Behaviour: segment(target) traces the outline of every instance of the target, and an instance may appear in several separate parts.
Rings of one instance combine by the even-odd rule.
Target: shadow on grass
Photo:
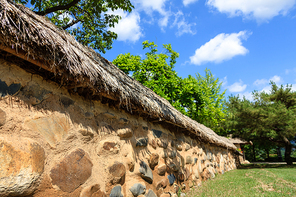
[[[296,168],[296,164],[291,165],[283,164],[275,164],[270,163],[266,164],[243,164],[237,168],[240,169],[246,169],[261,168]]]

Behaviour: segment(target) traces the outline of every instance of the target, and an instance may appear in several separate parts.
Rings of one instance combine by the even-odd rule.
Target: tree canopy
[[[158,53],[157,46],[154,42],[144,41],[143,44],[143,49],[148,49],[143,59],[137,55],[131,55],[130,53],[118,55],[116,59],[113,60],[113,63],[126,73],[130,75],[144,85],[151,89],[157,94],[166,99],[177,109],[182,113],[203,124],[211,128],[217,132],[220,128],[220,122],[224,120],[225,111],[224,106],[225,99],[224,97],[225,91],[220,94],[221,84],[218,78],[216,79],[209,70],[205,69],[205,77],[199,74],[194,77],[190,75],[188,77],[184,78],[179,77],[174,69],[179,54],[173,50],[171,44],[163,44],[164,49],[163,53]]]
[[[274,82],[271,82],[271,89],[270,93],[262,92],[253,92],[253,101],[250,101],[244,98],[240,100],[238,96],[231,96],[227,104],[228,113],[226,122],[228,131],[247,140],[257,140],[262,143],[265,141],[269,141],[275,143],[285,145],[286,150],[285,153],[285,157],[287,164],[292,164],[290,156],[292,147],[290,142],[296,135],[296,92],[292,92],[291,85],[282,86],[278,87]]]
[[[107,11],[111,10],[112,11],[119,9],[130,12],[132,11],[133,6],[129,0],[95,0],[97,1],[89,0],[15,0],[15,2],[31,6],[30,8],[37,14],[48,17],[55,25],[67,31],[76,37],[77,41],[85,45],[87,45],[104,53],[107,50],[112,48],[113,40],[117,38],[117,34],[107,29],[110,27],[114,27],[116,23],[120,20],[120,16],[112,14],[108,14]]]

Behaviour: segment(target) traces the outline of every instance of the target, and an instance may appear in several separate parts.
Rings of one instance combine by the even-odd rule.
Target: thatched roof
[[[226,138],[219,136],[212,130],[182,114],[178,111],[166,100],[157,95],[150,89],[125,74],[114,65],[93,50],[78,43],[75,38],[63,30],[59,29],[44,17],[37,15],[29,9],[22,5],[16,4],[9,0],[0,0],[0,51],[5,51],[31,63],[35,68],[36,72],[43,76],[54,75],[49,78],[64,86],[71,92],[76,92],[81,95],[85,96],[89,99],[99,99],[104,100],[124,109],[130,113],[144,115],[151,120],[162,122],[165,124],[174,125],[176,130],[186,133],[204,141],[235,150],[235,146]]]
[[[253,145],[252,141],[245,141],[244,139],[238,138],[230,138],[229,140],[234,144],[241,144],[239,145],[249,144]]]

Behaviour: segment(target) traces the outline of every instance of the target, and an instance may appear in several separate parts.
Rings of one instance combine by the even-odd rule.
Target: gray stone
[[[177,152],[174,150],[173,150],[169,153],[169,157],[173,159],[174,158],[177,156]]]
[[[191,156],[186,156],[186,164],[192,164],[192,160]]]
[[[149,197],[157,197],[157,195],[152,191],[154,190],[149,189],[148,193],[144,196]]]
[[[160,138],[163,132],[159,130],[152,129],[153,133],[154,136],[158,138]]]
[[[142,128],[144,131],[148,131],[148,127],[143,126]]]
[[[134,184],[130,189],[129,189],[135,197],[136,196],[137,196],[145,193],[146,191],[146,186],[143,185],[139,183]]]
[[[62,104],[65,108],[68,108],[69,106],[74,104],[74,101],[71,99],[65,96],[61,96],[60,99],[60,100]]]
[[[196,164],[198,160],[197,158],[194,158],[194,164]]]
[[[171,185],[175,182],[176,178],[174,174],[169,174],[171,175],[167,175],[167,177],[169,181],[170,185]]]
[[[146,137],[142,137],[144,138],[138,138],[136,142],[136,147],[146,147],[148,143],[148,138]]]
[[[123,194],[121,192],[121,187],[122,186],[118,185],[114,187],[113,187],[110,193],[110,197],[123,197]]]
[[[32,194],[37,187],[39,181],[44,169],[45,154],[44,150],[38,143],[34,141],[29,138],[21,137],[23,138],[12,138],[10,139],[6,137],[4,138],[0,137],[0,196],[21,196],[28,195]]]
[[[3,97],[7,95],[14,95],[19,92],[19,91],[21,88],[21,84],[12,84],[9,86],[7,86],[6,82],[0,80],[0,96]]]
[[[92,119],[94,116],[95,115],[91,112],[87,112],[83,115],[88,119]]]
[[[141,161],[140,164],[139,172],[141,173],[141,177],[149,183],[152,183],[153,181],[153,176],[152,171],[148,165],[143,161]]]
[[[0,111],[0,126],[3,126],[5,124],[6,120],[6,114],[1,108]]]

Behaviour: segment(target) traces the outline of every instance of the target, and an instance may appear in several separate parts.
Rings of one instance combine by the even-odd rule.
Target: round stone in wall
[[[0,111],[0,126],[3,126],[5,124],[6,120],[6,114],[1,108]]]
[[[61,160],[60,163],[56,164],[51,170],[50,172],[50,176],[52,180],[52,184],[58,186],[62,191],[71,193],[72,192],[81,185],[91,176],[92,168],[93,165],[88,155],[84,150],[80,149],[76,149],[76,150],[72,152]]]
[[[30,195],[37,188],[40,181],[41,174],[43,173],[44,167],[45,156],[44,149],[36,142],[28,138],[9,138],[1,137],[0,140],[0,196],[15,196]]]

